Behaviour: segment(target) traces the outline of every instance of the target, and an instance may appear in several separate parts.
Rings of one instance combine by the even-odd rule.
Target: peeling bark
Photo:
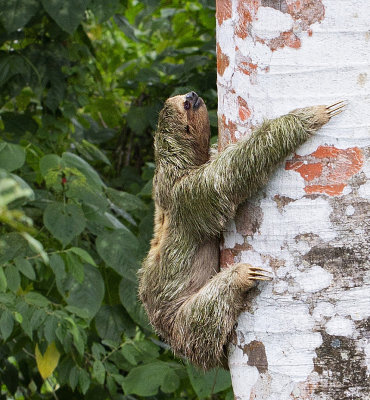
[[[317,104],[329,104],[346,98],[349,104],[346,112],[335,118],[316,135],[283,162],[266,187],[239,209],[235,221],[231,221],[224,235],[221,257],[221,266],[243,261],[267,269],[274,274],[272,283],[261,283],[248,293],[246,307],[238,322],[235,342],[230,347],[229,364],[232,375],[235,399],[245,400],[365,400],[370,398],[370,140],[370,80],[370,35],[369,31],[370,3],[351,0],[217,0],[217,34],[220,149],[246,135],[265,118],[273,118],[299,107]]]

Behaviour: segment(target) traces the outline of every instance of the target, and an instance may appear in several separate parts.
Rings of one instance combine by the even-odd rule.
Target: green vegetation
[[[211,123],[216,131],[216,78],[214,0],[143,0],[0,0],[0,339],[0,399],[199,399],[232,399],[229,373],[222,370],[202,374],[182,360],[174,358],[167,346],[152,332],[136,296],[136,272],[148,248],[152,233],[153,204],[151,198],[151,180],[153,173],[152,137],[159,109],[168,96],[193,90],[201,93],[211,111]]]

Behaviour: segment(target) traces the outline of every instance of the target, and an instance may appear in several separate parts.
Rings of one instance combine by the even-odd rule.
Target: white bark
[[[275,118],[295,108],[318,104],[330,104],[340,100],[349,100],[347,110],[335,118],[285,161],[258,195],[241,208],[225,234],[222,263],[245,262],[268,269],[274,274],[273,282],[260,284],[250,295],[247,310],[240,317],[236,331],[237,340],[231,347],[229,362],[236,399],[261,400],[370,400],[370,270],[369,266],[370,166],[370,2],[354,0],[217,0],[217,34],[220,146],[249,133],[251,128],[266,118]]]

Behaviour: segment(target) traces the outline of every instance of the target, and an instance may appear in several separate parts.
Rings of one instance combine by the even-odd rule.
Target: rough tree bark
[[[246,312],[241,315],[229,358],[235,398],[253,400],[319,400],[370,399],[370,270],[369,266],[370,166],[370,2],[353,0],[217,0],[217,39],[220,147],[249,133],[251,128],[266,118],[277,117],[295,108],[317,104],[329,104],[341,100],[348,100],[347,110],[331,121],[313,138],[285,160],[266,187],[255,197],[242,206],[225,234],[221,260],[223,265],[239,262],[245,262],[270,269],[274,275],[273,282],[261,284],[250,294]]]

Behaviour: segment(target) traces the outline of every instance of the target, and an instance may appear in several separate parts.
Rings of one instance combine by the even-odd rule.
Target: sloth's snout
[[[193,109],[198,109],[202,102],[202,99],[198,96],[196,92],[192,91],[185,95],[185,99],[190,102],[193,107]]]

